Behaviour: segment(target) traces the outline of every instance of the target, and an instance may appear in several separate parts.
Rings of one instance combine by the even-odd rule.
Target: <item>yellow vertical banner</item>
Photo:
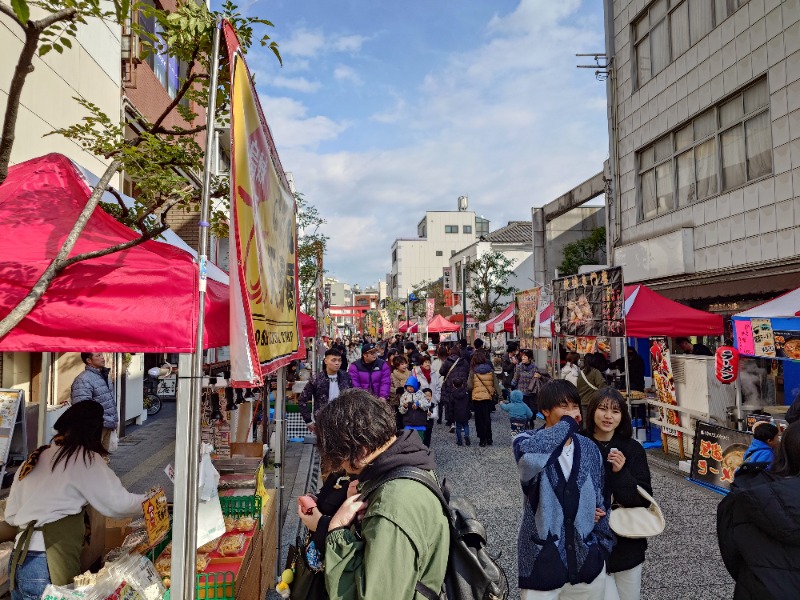
[[[297,234],[295,201],[279,159],[238,40],[232,27],[226,21],[223,25],[230,61],[231,85],[231,133],[232,137],[230,246],[231,266],[231,380],[241,385],[261,384],[263,375],[272,372],[296,358],[304,356],[303,337],[299,335],[298,308],[299,289],[297,261]]]

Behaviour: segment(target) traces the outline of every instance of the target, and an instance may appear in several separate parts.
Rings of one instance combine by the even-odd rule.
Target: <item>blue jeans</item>
[[[50,575],[45,552],[28,551],[25,562],[17,566],[15,580],[15,588],[11,593],[11,600],[40,600],[46,587],[50,584]],[[9,577],[10,571],[11,559],[9,562]]]
[[[459,422],[455,422],[455,430],[457,442],[462,442],[462,431],[465,438],[470,438],[469,421],[463,423]]]

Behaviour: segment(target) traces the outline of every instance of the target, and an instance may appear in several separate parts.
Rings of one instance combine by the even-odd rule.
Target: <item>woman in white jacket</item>
[[[54,423],[57,434],[50,444],[35,450],[16,473],[6,505],[5,521],[19,529],[12,558],[9,577],[12,600],[25,600],[41,597],[47,584],[67,585],[80,573],[80,556],[84,538],[84,509],[88,503],[105,516],[119,518],[141,515],[145,495],[130,494],[104,460],[109,455],[101,443],[103,424],[103,407],[96,402],[87,401],[73,405]]]
[[[567,380],[577,387],[578,378],[580,374],[580,369],[578,365],[581,356],[574,352],[568,352],[566,355],[566,364],[562,367],[561,374],[561,379]]]

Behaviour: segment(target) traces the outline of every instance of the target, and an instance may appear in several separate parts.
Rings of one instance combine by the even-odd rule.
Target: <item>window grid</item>
[[[637,153],[637,167],[639,202],[639,221],[648,220],[772,174],[772,155],[771,126],[769,118],[769,94],[765,77],[730,98],[705,111]],[[741,104],[741,114],[728,109],[735,117],[725,119],[724,108]],[[726,148],[723,140],[732,139],[735,143],[737,131],[740,141],[735,147],[731,142]],[[738,162],[726,163],[726,159],[738,158]]]
[[[445,233],[447,234],[458,233],[458,225],[445,225]]]
[[[472,231],[472,226],[470,225],[463,225],[462,230],[463,233],[466,234],[470,234],[474,231]]]
[[[631,24],[631,33],[633,58],[632,62],[634,89],[638,89],[650,80],[750,0],[654,0]]]

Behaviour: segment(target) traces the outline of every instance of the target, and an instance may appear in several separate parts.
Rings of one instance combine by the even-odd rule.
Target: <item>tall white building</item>
[[[444,267],[449,265],[451,256],[489,232],[489,221],[468,210],[468,198],[462,195],[458,200],[458,211],[426,211],[424,218],[417,224],[417,238],[397,238],[392,245],[392,268],[387,277],[388,293],[393,299],[401,299],[416,286],[425,281],[435,281],[442,277]]]

